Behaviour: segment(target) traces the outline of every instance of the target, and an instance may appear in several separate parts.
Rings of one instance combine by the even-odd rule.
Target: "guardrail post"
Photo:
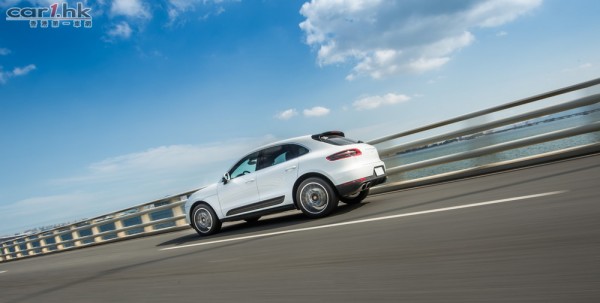
[[[61,236],[57,234],[57,230],[56,229],[53,233],[53,236],[55,240],[56,244],[56,250],[63,250],[64,248],[64,244],[62,244],[62,240]]]
[[[92,229],[92,235],[94,235],[94,241],[95,243],[99,243],[103,241],[102,237],[100,236],[95,236],[99,234],[100,234],[99,226],[97,225],[93,226],[92,225],[91,231]]]
[[[115,231],[117,231],[117,238],[122,238],[126,236],[126,231],[123,231],[124,225],[122,220],[118,220],[114,222],[115,226]]]
[[[46,239],[47,238],[40,238],[40,247],[42,247],[41,252],[42,250],[42,254],[48,253],[50,251],[48,247],[46,246],[48,245]]]
[[[142,224],[150,223],[152,221],[149,213],[145,213],[141,215]],[[148,225],[144,227],[144,233],[151,232],[155,229],[154,228],[152,225]]]
[[[11,255],[7,244],[4,249],[5,255],[5,260],[10,260],[12,259],[12,255]]]
[[[22,253],[19,245],[17,241],[16,240],[12,242],[16,257],[19,258],[23,257],[23,253]]]
[[[176,206],[172,208],[173,216],[176,217],[183,215],[184,215],[184,213],[182,205],[176,205]],[[183,218],[175,221],[175,225],[179,227],[182,226],[186,226],[187,224],[185,218]]]
[[[26,238],[26,242],[25,242],[27,250],[27,255],[30,256],[35,254],[33,250],[33,247],[32,240],[28,238]]]
[[[15,254],[14,256],[12,252],[11,254],[11,243],[8,243],[7,246],[6,250],[8,259],[10,260],[15,258]]]
[[[78,247],[82,245],[81,240],[79,240],[80,236],[76,225],[74,225],[70,227],[71,231],[71,233],[73,240],[73,245],[76,247]]]
[[[3,243],[1,249],[0,247],[0,251],[2,254],[3,260],[5,261],[10,260],[10,253],[8,247],[6,243]]]

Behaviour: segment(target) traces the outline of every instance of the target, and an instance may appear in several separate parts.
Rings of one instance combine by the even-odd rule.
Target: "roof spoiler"
[[[319,134],[312,135],[313,140],[321,141],[323,137],[337,136],[341,137],[345,137],[345,135],[343,132],[339,131],[329,131]]]

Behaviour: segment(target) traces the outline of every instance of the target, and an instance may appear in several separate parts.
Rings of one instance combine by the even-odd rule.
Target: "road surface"
[[[255,224],[239,223],[226,225],[220,234],[201,240],[191,229],[177,232],[0,264],[0,302],[371,302],[600,302],[600,156],[596,155],[557,163],[369,197],[358,206],[340,206],[334,215],[320,220],[306,219],[297,211],[264,218]]]

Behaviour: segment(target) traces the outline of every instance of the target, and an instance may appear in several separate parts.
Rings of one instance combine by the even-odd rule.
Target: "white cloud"
[[[306,35],[306,43],[317,49],[317,58],[320,65],[350,63],[354,66],[347,79],[352,80],[362,76],[369,76],[376,79],[400,73],[423,72],[438,68],[447,63],[456,51],[471,44],[475,38],[469,30],[479,27],[492,27],[501,25],[511,21],[541,4],[541,0],[481,0],[459,1],[390,1],[377,0],[369,1],[355,1],[349,0],[327,1],[314,0],[303,4],[300,12],[306,19],[299,25]]]
[[[107,32],[107,34],[112,38],[127,39],[131,38],[132,30],[128,23],[124,21],[122,21],[114,26],[114,27]]]
[[[593,64],[589,62],[584,63],[578,65],[578,66],[571,68],[567,68],[562,71],[564,72],[575,72],[589,69],[593,67]]]
[[[36,67],[33,63],[23,67],[16,67],[11,71],[3,71],[1,67],[0,68],[0,84],[5,84],[10,78],[27,75],[27,74],[36,69]]]
[[[135,153],[128,154],[106,159],[89,165],[87,174],[78,177],[61,180],[67,182],[110,182],[121,181],[133,178],[146,178],[150,174],[154,178],[159,178],[160,176],[173,175],[186,171],[200,169],[205,165],[232,158],[239,153],[241,143],[234,143],[221,146],[215,145],[210,146],[180,145],[162,146]],[[241,145],[247,146],[247,142],[245,142]]]
[[[9,77],[6,71],[5,73],[1,68],[0,71],[0,84],[5,84],[7,81]]]
[[[136,18],[147,19],[151,18],[150,12],[147,6],[140,0],[113,0],[111,7],[110,12],[113,16],[125,16],[131,18]]]
[[[371,96],[365,97],[355,101],[352,106],[357,110],[368,110],[377,108],[381,106],[388,105],[399,104],[397,103],[405,102],[411,99],[410,97],[402,94],[389,93],[382,96]]]
[[[84,218],[81,216],[71,216],[68,214],[78,213],[82,214],[85,213],[90,214],[89,211],[91,202],[101,203],[101,201],[95,200],[93,195],[86,194],[79,192],[45,196],[38,196],[23,199],[14,203],[0,206],[0,235],[6,235],[11,233],[22,232],[29,229],[57,224]]]
[[[181,181],[187,177],[192,176],[192,180],[197,181],[198,176],[213,172],[214,168],[226,169],[231,162],[248,150],[274,140],[269,136],[262,138],[248,138],[202,145],[178,145],[162,146],[142,151],[109,158],[90,164],[87,169],[87,173],[80,176],[56,180],[56,184],[100,183],[105,182],[110,183],[131,182],[158,183],[162,184],[189,183],[189,180]]]
[[[304,116],[309,117],[316,117],[328,115],[330,113],[330,109],[324,108],[326,107],[317,106],[312,108],[303,110],[303,112]]]
[[[282,120],[288,120],[297,115],[298,113],[296,109],[290,109],[283,111],[276,114],[275,117],[276,118]]]
[[[184,0],[169,0],[168,16],[169,16],[170,23],[172,23],[183,13],[194,10],[197,3],[196,1]]]
[[[181,18],[181,15],[188,12],[194,12],[199,11],[198,14],[201,15],[200,20],[205,20],[213,16],[218,16],[225,12],[225,8],[222,6],[224,2],[232,2],[225,0],[168,0],[168,7],[169,25],[172,25],[176,23],[181,23],[185,22],[185,18]]]
[[[9,49],[5,48],[0,48],[0,56],[2,56],[10,54],[12,52]]]
[[[496,36],[501,37],[507,36],[509,34],[505,31],[501,31],[497,33]]]
[[[26,66],[21,68],[18,67],[14,68],[13,73],[14,76],[21,76],[26,75],[30,72],[36,69],[36,67],[34,64],[30,64]]]

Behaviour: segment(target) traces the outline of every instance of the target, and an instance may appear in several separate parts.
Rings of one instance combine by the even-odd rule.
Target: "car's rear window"
[[[330,144],[340,146],[354,144],[359,143],[359,141],[351,139],[346,137],[338,136],[332,135],[334,136],[320,136],[318,141],[324,142]]]

